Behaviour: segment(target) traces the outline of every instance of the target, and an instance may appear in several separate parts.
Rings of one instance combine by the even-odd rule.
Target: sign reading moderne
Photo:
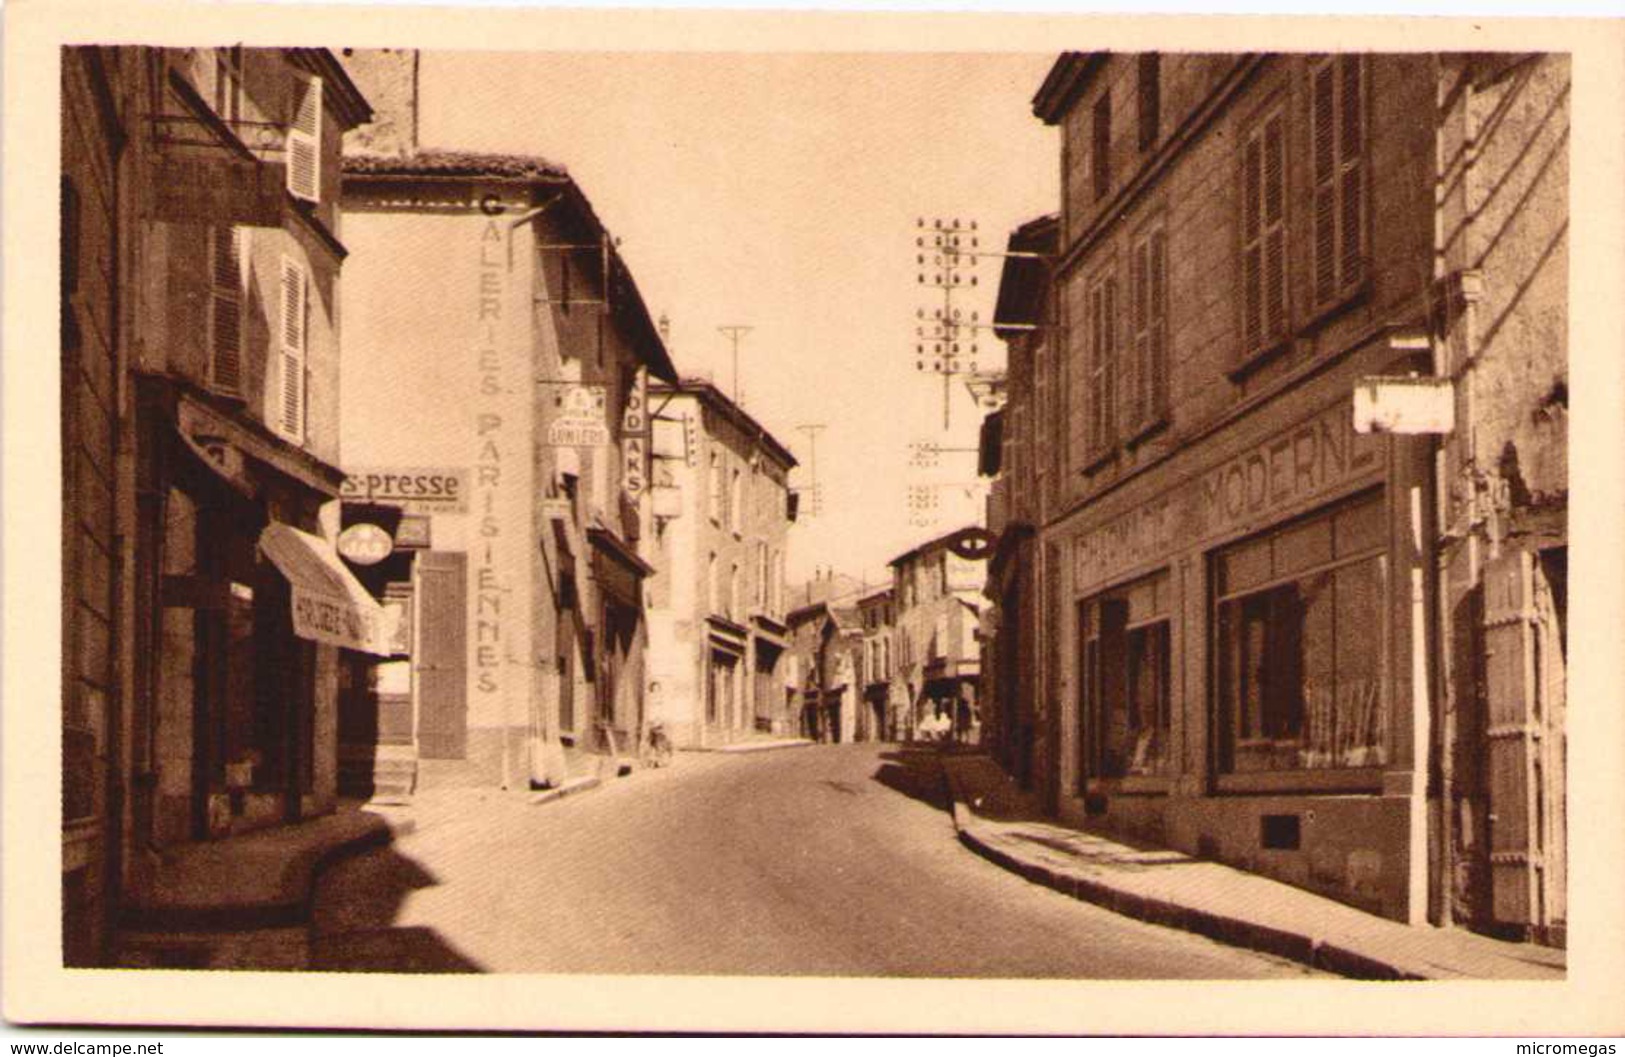
[[[1317,498],[1325,497],[1380,470],[1381,439],[1354,432],[1348,406],[1340,403],[1081,535],[1074,544],[1074,587],[1084,589],[1116,573],[1169,554],[1174,548],[1203,543],[1246,528],[1261,528],[1277,515],[1293,514]]]

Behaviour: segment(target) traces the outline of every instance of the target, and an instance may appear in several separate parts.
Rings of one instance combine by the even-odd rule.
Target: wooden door
[[[1490,807],[1490,864],[1492,916],[1497,925],[1523,931],[1534,939],[1562,926],[1565,918],[1565,747],[1563,729],[1564,683],[1560,606],[1542,565],[1533,553],[1519,550],[1489,562],[1484,571],[1485,613],[1484,649],[1488,719],[1486,735]]]
[[[417,738],[419,755],[426,759],[464,759],[467,745],[466,654],[467,646],[466,555],[461,552],[421,552],[415,563],[418,632],[414,648],[414,691],[417,697]]]

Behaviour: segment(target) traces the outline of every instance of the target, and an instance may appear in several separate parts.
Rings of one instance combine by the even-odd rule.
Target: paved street
[[[521,795],[482,790],[447,790],[420,798],[414,834],[339,865],[325,875],[316,897],[315,968],[440,971],[777,974],[1104,978],[1242,978],[1308,975],[1301,966],[1124,918],[1037,886],[981,860],[958,845],[943,803],[936,761],[927,754],[885,746],[816,746],[746,755],[683,753],[669,769],[640,772],[588,794],[537,807]]]

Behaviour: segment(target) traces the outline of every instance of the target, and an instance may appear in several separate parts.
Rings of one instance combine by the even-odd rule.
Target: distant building
[[[61,262],[63,497],[63,958],[68,966],[165,964],[175,953],[117,939],[114,928],[138,924],[175,850],[332,811],[336,801],[336,716],[341,655],[387,649],[388,616],[344,568],[334,550],[340,485],[337,294],[346,253],[338,209],[340,136],[370,115],[367,102],[326,49],[70,47],[62,50]]]
[[[892,651],[895,623],[895,592],[891,587],[859,598],[857,606],[861,638],[857,641],[861,653],[858,665],[862,703],[857,716],[857,740],[866,741],[897,740],[896,727],[899,710],[893,703],[894,660]]]
[[[637,751],[645,735],[648,555],[650,547],[648,379],[676,380],[675,371],[626,265],[580,187],[554,162],[531,156],[430,149],[417,144],[415,53],[357,51],[347,59],[375,95],[380,121],[358,132],[344,161],[343,207],[356,258],[343,303],[347,323],[343,380],[347,522],[371,525],[389,554],[362,572],[370,587],[402,608],[409,625],[390,661],[353,665],[340,730],[349,781],[357,793],[395,791],[415,780],[524,787],[554,784]]]
[[[890,562],[894,575],[896,665],[893,694],[901,712],[894,725],[904,740],[926,737],[973,741],[979,737],[978,691],[980,680],[980,648],[977,637],[986,572],[984,563],[956,555],[952,546],[962,529],[919,544]]]
[[[1404,922],[1455,923],[1559,943],[1565,931],[1565,697],[1568,133],[1569,59],[1542,55],[1171,55],[1102,53],[1061,55],[1036,95],[1035,113],[1063,134],[1063,194],[1048,275],[1005,269],[1000,322],[1051,321],[1053,339],[1005,328],[1012,355],[996,569],[1001,665],[1036,656],[1037,673],[1002,677],[998,746],[1018,775],[1031,769],[1062,817],[1242,866]],[[1036,517],[1036,543],[1023,543],[1016,525]],[[1042,646],[1032,655],[1020,642],[1035,626]]]
[[[789,644],[784,585],[789,521],[788,475],[797,460],[770,432],[708,381],[651,385],[650,401],[653,418],[652,537],[648,554],[658,571],[649,584],[651,718],[662,720],[673,743],[679,746],[723,744],[756,733],[781,734],[795,729],[795,715],[786,715],[783,655]]]
[[[853,658],[863,638],[856,608],[817,602],[793,610],[786,616],[791,636],[790,670],[793,684],[786,689],[789,707],[799,712],[799,735],[820,742],[845,743],[857,740],[859,677]]]

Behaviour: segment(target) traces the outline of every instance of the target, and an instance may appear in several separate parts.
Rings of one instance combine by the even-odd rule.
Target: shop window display
[[[1229,549],[1216,557],[1218,591],[1216,623],[1220,771],[1232,773],[1377,767],[1386,764],[1386,709],[1382,688],[1386,563],[1381,546],[1381,500],[1374,498]]]

